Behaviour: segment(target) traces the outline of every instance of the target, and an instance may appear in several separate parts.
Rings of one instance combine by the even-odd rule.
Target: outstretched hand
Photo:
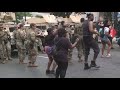
[[[76,41],[77,43],[79,40],[79,38],[77,38]]]

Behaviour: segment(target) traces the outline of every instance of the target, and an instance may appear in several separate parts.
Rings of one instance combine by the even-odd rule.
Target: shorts
[[[45,46],[45,51],[48,56],[52,56],[51,51],[52,53],[52,47],[50,46]]]
[[[105,36],[102,38],[101,39],[102,44],[105,44],[109,42],[109,38],[106,36]]]

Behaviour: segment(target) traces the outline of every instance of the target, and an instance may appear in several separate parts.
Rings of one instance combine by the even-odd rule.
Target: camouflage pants
[[[26,45],[22,44],[22,42],[17,42],[18,55],[19,60],[21,60],[21,61],[25,60],[25,54],[26,56],[25,50],[25,46]]]
[[[5,55],[6,59],[9,59],[7,60],[11,59],[11,46],[10,42],[7,42],[5,45],[5,50],[6,48]]]
[[[29,47],[28,55],[28,59],[30,63],[34,64],[36,62],[37,54],[37,44],[36,42],[33,46],[33,48],[31,48]]]
[[[44,49],[42,45],[42,43],[41,39],[38,39],[38,43],[37,43],[40,48],[41,51],[45,50]],[[37,50],[38,50],[38,49],[37,48]]]
[[[5,47],[4,43],[0,43],[0,57],[1,61],[4,61],[6,59],[5,56]]]
[[[25,46],[26,52],[28,55],[28,51],[29,47],[28,49],[29,45],[29,41],[27,39],[25,42]]]
[[[80,61],[85,52],[83,39],[80,39],[80,40],[76,46],[76,48],[78,52],[78,57]],[[68,52],[68,60],[70,61],[72,59],[72,55],[73,49],[70,49]]]

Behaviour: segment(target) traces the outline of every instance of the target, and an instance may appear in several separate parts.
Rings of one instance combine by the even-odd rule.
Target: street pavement
[[[101,58],[101,52],[99,55],[97,60],[97,64],[101,66],[102,67],[98,70],[91,69],[87,70],[82,69],[84,68],[84,63],[79,63],[78,60],[77,55],[77,51],[78,50],[74,49],[72,63],[69,64],[68,69],[66,74],[66,78],[120,78],[120,47],[119,49],[118,45],[114,44],[115,49],[112,49],[111,52],[112,57],[108,58]],[[18,58],[14,56],[17,56],[15,55],[14,54],[13,61],[9,61],[8,63],[4,64],[0,64],[0,78],[54,78],[54,75],[46,75],[45,73],[48,61],[48,59],[46,54],[39,54],[37,58],[37,61],[38,67],[30,68],[32,67],[27,67],[27,65],[24,65],[18,64]],[[89,58],[89,64],[92,59],[93,53],[94,55],[93,50],[91,50]],[[26,60],[24,61],[28,62],[27,57],[26,55]],[[101,45],[100,43],[100,47],[101,49]]]

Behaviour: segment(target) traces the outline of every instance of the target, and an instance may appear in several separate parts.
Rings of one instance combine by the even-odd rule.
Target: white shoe
[[[104,58],[106,56],[102,55],[101,54],[101,58]]]
[[[107,54],[109,55],[106,55],[106,57],[111,57],[111,54]]]

